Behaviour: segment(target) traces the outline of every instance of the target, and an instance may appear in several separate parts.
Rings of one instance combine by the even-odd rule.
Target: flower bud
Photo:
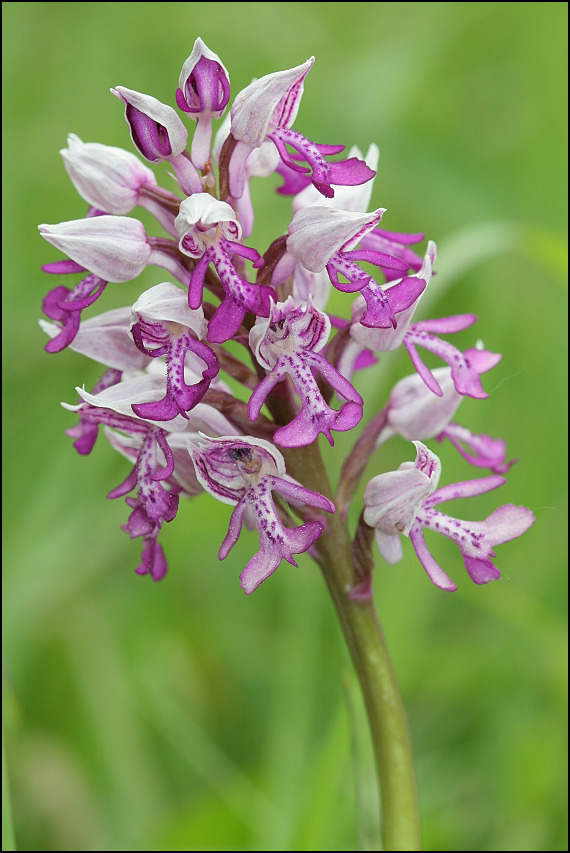
[[[118,85],[110,91],[125,102],[125,117],[129,125],[132,141],[143,156],[150,161],[157,162],[177,157],[185,150],[188,137],[188,132],[173,108],[162,103],[153,97]]]
[[[230,94],[229,75],[218,56],[207,48],[202,39],[198,37],[195,42],[192,52],[182,67],[179,79],[179,87],[176,93],[176,98],[178,106],[181,110],[189,114],[190,118],[197,120],[204,116],[219,119],[223,114],[228,103]]]
[[[60,150],[68,174],[80,195],[92,206],[106,213],[121,215],[128,214],[139,202],[139,189],[144,186],[156,187],[157,183],[153,172],[140,162],[136,156],[120,148],[96,143],[84,143],[74,134],[68,134],[68,148]]]
[[[140,274],[149,260],[151,252],[142,223],[136,219],[120,216],[103,215],[77,220],[72,220],[53,225],[43,224],[39,226],[40,233],[48,242],[65,253],[73,260],[105,281],[116,282],[123,282],[131,280]]]

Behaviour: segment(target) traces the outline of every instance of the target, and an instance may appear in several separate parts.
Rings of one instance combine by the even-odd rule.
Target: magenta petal
[[[340,153],[344,150],[346,146],[342,145],[333,145],[314,143],[315,147],[321,154],[328,155],[332,155]]]
[[[242,529],[244,512],[247,507],[247,501],[245,495],[235,507],[231,516],[228,532],[219,550],[218,559],[222,560],[226,558],[238,539]]]
[[[123,482],[107,495],[108,499],[115,499],[123,496],[129,493],[137,485],[137,472],[135,467]]]
[[[350,159],[336,163],[329,164],[329,179],[331,184],[346,186],[351,186],[360,185],[372,179],[376,174],[374,170],[370,169],[364,161],[357,158],[350,158]]]
[[[382,288],[374,280],[360,291],[366,302],[366,313],[359,319],[362,325],[369,328],[397,328],[397,314],[409,308],[419,297],[423,292],[426,286],[426,281],[416,276],[410,276],[388,287]]]
[[[137,404],[133,404],[131,408],[137,416],[144,419],[162,422],[171,420],[181,413],[179,408],[174,399],[167,395],[159,401]]]
[[[158,444],[165,456],[165,467],[160,471],[155,472],[152,476],[152,480],[157,481],[168,479],[174,472],[174,457],[171,449],[166,439],[165,433],[161,430],[158,430],[156,438]]]
[[[280,161],[275,171],[284,179],[284,184],[276,189],[277,193],[284,195],[296,195],[311,184],[310,176],[290,168]]]
[[[347,402],[341,406],[334,421],[333,428],[337,431],[349,431],[359,424],[363,415],[363,404],[356,402]]]
[[[76,337],[80,327],[80,316],[78,312],[70,312],[65,320],[65,324],[61,331],[58,335],[47,342],[44,348],[46,352],[53,354],[61,351],[70,345]]]
[[[368,249],[360,249],[358,250],[351,250],[348,254],[352,260],[364,261],[375,265],[382,268],[386,268],[401,272],[406,272],[408,268],[408,264],[406,262],[386,253]]]
[[[460,498],[476,496],[486,493],[500,487],[506,483],[506,479],[502,476],[498,475],[492,475],[487,477],[451,484],[440,488],[435,492],[426,500],[425,505],[431,507],[440,504],[449,500]]]
[[[208,325],[207,340],[212,343],[222,343],[234,337],[243,321],[246,311],[244,307],[239,305],[230,295],[227,295],[218,308],[210,320]]]
[[[417,372],[428,388],[435,394],[440,397],[443,397],[443,392],[439,384],[432,373],[422,360],[417,351],[416,347],[404,337],[404,344],[409,354],[413,364]]]
[[[467,571],[472,581],[477,584],[481,585],[500,578],[500,572],[493,564],[490,559],[481,558],[477,558],[464,554],[464,563]]]
[[[428,549],[422,532],[418,526],[414,525],[410,532],[410,539],[419,560],[432,582],[441,589],[447,591],[457,591],[457,586],[441,568],[435,560]]]
[[[127,502],[130,506],[134,506],[133,512],[130,515],[127,523],[123,528],[128,532],[133,539],[141,536],[147,536],[151,534],[155,531],[155,525],[149,517],[144,508],[136,499],[127,498]]]
[[[463,355],[468,365],[479,374],[486,372],[494,367],[501,361],[502,355],[482,349],[472,348],[464,351]]]
[[[316,508],[332,513],[336,512],[334,503],[324,496],[319,493],[309,490],[299,484],[281,478],[271,477],[271,488],[283,497],[302,502]]]
[[[167,572],[167,564],[162,547],[153,536],[146,537],[143,549],[141,563],[135,571],[138,575],[150,574],[154,581],[159,581],[163,579]]]
[[[255,591],[261,583],[269,577],[277,568],[283,556],[276,550],[267,545],[261,549],[250,559],[245,568],[240,575],[240,585],[244,592],[249,595]]]
[[[287,375],[284,368],[281,365],[279,368],[275,368],[263,379],[252,393],[248,403],[248,416],[251,421],[255,421],[259,414],[265,400],[267,396],[276,384],[280,381]]]
[[[422,321],[414,324],[414,329],[418,331],[428,332],[440,334],[445,334],[452,333],[464,330],[477,322],[477,316],[473,314],[462,314],[443,318]]]
[[[196,310],[201,306],[203,297],[203,292],[206,273],[210,262],[210,257],[206,252],[199,260],[194,269],[191,276],[188,294],[188,304],[191,309]]]
[[[65,300],[59,300],[56,305],[64,311],[80,311],[94,303],[106,288],[107,284],[104,280],[99,279],[95,276],[92,276],[94,288],[90,294],[80,298]]]
[[[86,268],[68,258],[67,260],[63,260],[49,263],[42,265],[41,270],[50,274],[70,274],[80,272],[84,272]]]

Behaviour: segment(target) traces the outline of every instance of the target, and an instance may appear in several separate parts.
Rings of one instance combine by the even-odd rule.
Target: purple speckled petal
[[[397,271],[406,272],[409,266],[403,261],[396,257],[376,250],[362,248],[357,250],[351,250],[350,257],[353,261],[363,261],[379,267],[388,268]]]
[[[268,321],[256,324],[250,334],[250,344],[259,362],[270,371],[251,396],[248,407],[248,415],[251,420],[255,420],[267,395],[285,374],[289,375],[301,400],[301,410],[293,421],[275,431],[274,442],[285,447],[296,447],[310,444],[322,432],[333,445],[331,430],[344,431],[351,429],[358,424],[362,417],[363,400],[350,383],[316,351],[322,349],[330,332],[330,319],[310,303],[297,307],[289,297],[286,302],[273,306]],[[325,402],[313,373],[320,372],[337,392],[348,401],[336,412]]]
[[[235,504],[230,521],[228,532],[219,551],[219,560],[225,559],[239,538],[245,517],[247,526],[256,526],[259,537],[259,550],[249,562],[240,577],[242,588],[249,594],[276,569],[283,558],[295,566],[293,555],[308,550],[325,528],[320,521],[310,521],[296,528],[285,527],[276,509],[272,495],[274,491],[291,500],[334,513],[334,504],[324,496],[306,489],[299,484],[283,478],[285,474],[283,457],[272,445],[264,441],[247,437],[224,437],[212,440],[204,436],[197,442],[189,441],[188,449],[195,466],[198,479],[207,491],[223,503]]]
[[[503,543],[519,536],[526,532],[534,522],[534,515],[529,509],[511,504],[499,507],[485,521],[466,521],[454,518],[435,510],[434,506],[447,500],[463,497],[468,497],[485,493],[504,484],[505,478],[496,475],[485,478],[454,484],[440,489],[425,501],[416,518],[411,535],[412,539],[417,537],[421,544],[421,528],[430,529],[443,535],[455,542],[459,547],[467,570],[474,583],[482,584],[498,578],[501,574],[493,563],[494,554],[493,546]],[[418,551],[421,560],[430,575],[432,574]]]
[[[162,400],[133,405],[132,409],[140,418],[158,421],[170,421],[179,414],[184,416],[200,402],[219,370],[219,363],[217,357],[209,347],[193,338],[191,333],[187,332],[170,337],[166,356],[167,370],[166,394]],[[192,352],[200,357],[205,364],[201,380],[191,385],[185,381],[185,360],[187,352]]]
[[[485,521],[480,523],[485,529],[486,541],[492,545],[504,543],[520,536],[528,530],[534,522],[535,518],[531,510],[525,507],[508,504],[496,509]]]
[[[361,396],[350,382],[323,357],[316,353],[306,353],[305,359],[310,366],[319,371],[333,389],[342,397],[346,400],[357,404],[361,407],[365,404]]]
[[[375,172],[364,161],[354,157],[344,161],[329,163],[322,154],[335,154],[342,150],[345,146],[333,146],[317,145],[290,128],[281,126],[267,135],[275,144],[282,160],[289,168],[299,172],[305,172],[309,170],[297,162],[297,155],[290,156],[286,145],[293,147],[298,154],[299,158],[308,163],[312,172],[311,181],[314,187],[326,198],[333,198],[335,194],[331,184],[352,186],[364,184],[374,178]]]
[[[404,343],[418,372],[428,387],[441,397],[442,391],[432,373],[423,362],[417,352],[416,347],[420,346],[440,357],[450,365],[452,378],[457,392],[478,399],[483,399],[488,397],[482,386],[479,374],[471,365],[460,350],[425,330],[417,330],[417,324],[413,324],[407,331],[404,337]]]
[[[354,262],[350,259],[349,254],[339,252],[332,256],[331,260],[326,264],[326,268],[331,284],[341,292],[352,293],[363,290],[368,285],[377,285],[372,278]],[[342,275],[346,281],[340,278]]]

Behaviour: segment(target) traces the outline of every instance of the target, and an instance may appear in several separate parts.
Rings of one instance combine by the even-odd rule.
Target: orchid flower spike
[[[414,249],[424,236],[381,229],[385,208],[368,211],[380,150],[371,144],[365,156],[355,146],[334,162],[345,146],[314,143],[293,129],[313,57],[297,66],[259,77],[238,94],[229,110],[230,77],[220,58],[198,37],[180,71],[175,104],[195,127],[189,151],[187,128],[174,108],[149,95],[120,86],[110,91],[122,101],[133,144],[146,163],[121,148],[83,141],[71,133],[61,154],[70,179],[89,207],[85,218],[38,227],[42,237],[65,255],[41,268],[54,276],[76,276],[68,288],[59,281],[43,299],[46,352],[57,353],[68,347],[103,366],[103,374],[90,390],[78,387],[79,402],[63,405],[80,419],[68,432],[78,453],[89,455],[101,433],[131,465],[130,475],[108,497],[125,497],[130,513],[125,530],[144,543],[138,573],[161,579],[167,563],[158,539],[161,528],[175,517],[180,496],[191,497],[204,491],[235,507],[218,557],[224,559],[237,541],[244,521],[259,532],[259,549],[240,575],[243,589],[249,594],[285,560],[296,565],[294,555],[308,551],[329,572],[338,545],[348,557],[348,531],[324,520],[336,507],[326,495],[306,488],[286,473],[285,464],[308,484],[330,492],[315,446],[322,434],[332,446],[334,432],[350,432],[362,422],[365,401],[351,380],[356,371],[377,364],[378,354],[405,347],[417,372],[396,384],[384,409],[374,411],[341,466],[323,459],[324,467],[341,468],[337,494],[342,526],[366,466],[377,447],[396,433],[416,443],[417,459],[370,480],[351,547],[353,576],[342,571],[349,600],[364,602],[371,597],[372,538],[390,563],[401,557],[400,535],[409,536],[426,571],[440,588],[456,588],[426,549],[422,530],[434,529],[457,542],[472,580],[482,584],[497,577],[493,546],[523,533],[534,521],[531,511],[507,504],[483,522],[463,522],[436,511],[438,502],[497,489],[510,466],[503,441],[451,421],[463,397],[485,398],[481,378],[501,357],[478,346],[463,352],[438,336],[467,329],[478,319],[472,313],[414,322],[419,302],[434,275],[437,248],[431,240],[421,258]],[[254,233],[254,200],[249,181],[276,173],[284,180],[276,193],[293,196],[290,224],[279,228],[263,255],[248,242]],[[491,470],[492,476],[439,489],[440,461],[421,441],[448,439],[471,465]],[[85,314],[111,285],[129,282],[144,273],[146,289],[128,305],[86,319]],[[352,317],[336,314],[335,293],[331,313],[324,311],[332,288],[353,295]],[[178,184],[172,192],[160,186],[149,165],[166,163]],[[135,216],[142,206],[166,232],[155,236]],[[445,366],[431,370],[417,353],[423,349],[441,358]],[[169,281],[149,280],[152,265],[167,270]],[[214,119],[222,122],[212,145]],[[301,522],[295,527],[287,501]]]

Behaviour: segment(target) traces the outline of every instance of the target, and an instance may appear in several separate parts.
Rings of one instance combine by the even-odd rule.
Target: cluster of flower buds
[[[457,588],[425,547],[423,528],[434,529],[458,543],[468,574],[479,585],[498,577],[492,547],[522,534],[534,521],[526,507],[502,506],[481,522],[465,522],[439,513],[435,506],[448,499],[481,494],[502,485],[508,467],[503,442],[450,422],[463,397],[485,398],[481,378],[501,357],[478,346],[463,352],[443,337],[468,328],[478,319],[470,314],[413,322],[415,311],[433,276],[437,249],[431,240],[421,258],[412,247],[424,239],[423,234],[401,234],[380,229],[384,208],[368,211],[379,150],[373,145],[365,157],[355,148],[338,160],[344,146],[311,142],[293,127],[313,58],[296,67],[262,76],[239,93],[214,137],[212,122],[222,120],[230,99],[230,77],[220,58],[198,38],[180,73],[175,104],[196,124],[189,151],[187,128],[173,107],[122,85],[111,90],[122,102],[134,147],[146,161],[171,165],[176,191],[160,187],[153,171],[131,152],[70,136],[61,156],[72,183],[89,206],[84,218],[40,227],[40,234],[66,257],[43,267],[50,274],[74,276],[72,286],[58,285],[44,298],[42,328],[49,336],[48,353],[70,348],[102,364],[106,371],[91,392],[78,387],[79,403],[65,406],[79,415],[79,423],[67,431],[80,454],[90,454],[102,424],[106,438],[134,467],[123,483],[110,492],[109,498],[124,497],[131,511],[123,529],[142,540],[142,560],[136,571],[161,580],[168,566],[158,538],[162,525],[175,519],[180,497],[193,498],[204,491],[234,508],[218,557],[223,561],[239,537],[243,523],[259,532],[259,549],[241,573],[241,587],[249,594],[285,560],[295,565],[294,555],[309,551],[318,558],[320,538],[327,535],[327,513],[345,513],[373,451],[396,433],[415,443],[417,459],[369,480],[355,540],[375,537],[381,554],[390,564],[402,558],[400,535],[409,536],[420,561],[433,582],[445,591]],[[334,431],[354,431],[365,415],[368,422],[345,462],[335,501],[304,486],[286,472],[286,457],[316,442],[321,432],[332,446]],[[249,181],[278,172],[284,182],[276,192],[292,197],[292,217],[287,233],[278,235],[263,254],[247,243],[255,224]],[[416,372],[396,384],[382,412],[370,412],[352,382],[355,371],[373,367],[382,353],[404,346]],[[99,299],[109,283],[119,284],[136,278],[149,264],[163,268],[169,277],[142,293],[134,304],[85,319],[83,312]],[[422,442],[446,437],[473,466],[493,472],[485,477],[439,488],[440,460]],[[329,315],[325,310],[331,287],[347,294],[345,319]],[[352,597],[370,596],[370,576],[356,567]],[[155,217],[159,236],[149,235],[132,212],[139,206]],[[445,366],[431,370],[419,355],[420,347],[438,357]]]

